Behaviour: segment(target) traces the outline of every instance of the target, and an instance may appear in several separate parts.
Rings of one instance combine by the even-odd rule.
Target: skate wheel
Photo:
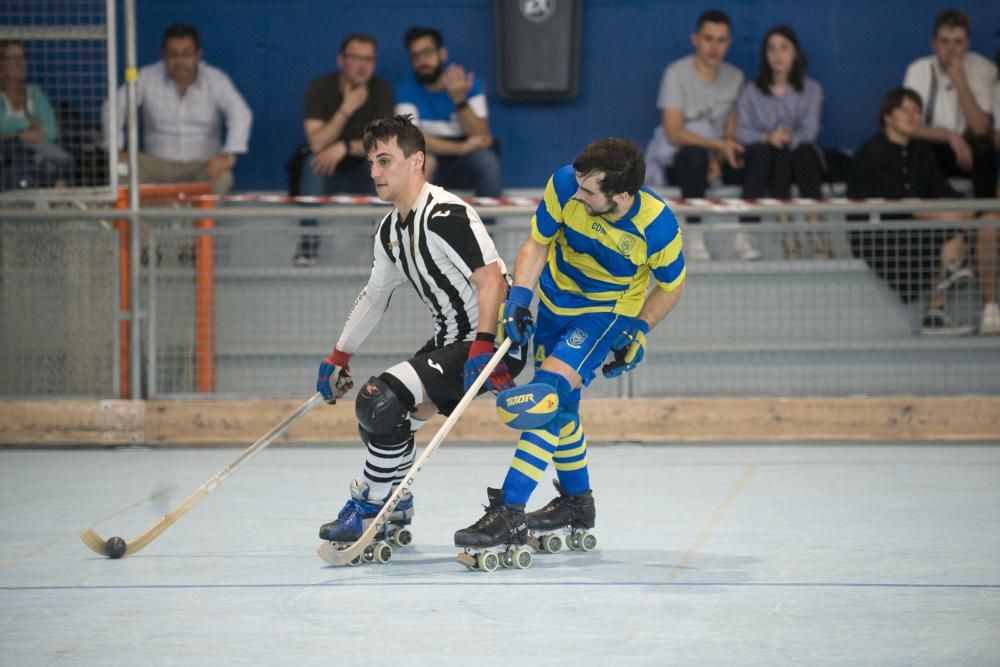
[[[567,537],[566,544],[570,550],[577,550],[581,548],[580,541],[581,543],[581,538],[579,534],[573,533]]]
[[[365,562],[371,562],[375,560],[375,544],[369,544],[364,550],[362,556]]]
[[[560,536],[555,534],[549,534],[551,535],[546,535],[541,538],[542,551],[549,553],[555,553],[560,551],[562,547],[562,540]]]
[[[513,552],[513,560],[514,566],[518,569],[526,569],[530,567],[532,563],[532,555],[529,549],[523,548],[519,548]]]
[[[357,556],[348,563],[351,567],[357,566],[361,565],[363,561],[361,555]]]
[[[512,552],[508,551],[503,553],[500,557],[500,563],[501,567],[505,568],[509,568],[514,567],[514,556]]]
[[[479,569],[488,572],[494,572],[499,566],[500,560],[497,554],[493,552],[483,552],[478,555],[477,562]]]
[[[413,537],[411,531],[406,528],[400,528],[393,533],[393,540],[396,545],[403,547],[410,545],[412,543]]]
[[[380,543],[374,546],[374,550],[373,557],[376,562],[384,564],[388,562],[392,557],[392,549],[390,545],[386,543]]]
[[[588,533],[584,533],[581,538],[580,543],[580,549],[585,552],[593,551],[597,545],[597,539],[595,535]]]

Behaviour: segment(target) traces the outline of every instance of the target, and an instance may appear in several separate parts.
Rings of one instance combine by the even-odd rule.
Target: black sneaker
[[[943,310],[936,308],[930,308],[925,312],[922,323],[920,334],[924,336],[952,337],[965,336],[971,335],[974,331],[974,327],[970,325],[962,325],[955,323]]]

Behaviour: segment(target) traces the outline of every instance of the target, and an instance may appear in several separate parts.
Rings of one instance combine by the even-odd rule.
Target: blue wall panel
[[[137,0],[139,62],[144,65],[158,58],[162,29],[171,22],[195,22],[202,34],[206,60],[228,71],[256,114],[250,154],[237,166],[237,189],[283,189],[285,184],[283,161],[302,140],[302,97],[308,81],[334,68],[340,40],[351,31],[369,32],[379,38],[379,75],[394,83],[408,74],[410,66],[400,37],[411,24],[433,25],[442,29],[453,59],[483,76],[489,91],[493,129],[502,142],[506,185],[510,187],[541,187],[554,167],[569,162],[581,147],[595,138],[616,134],[645,144],[659,118],[654,104],[664,66],[691,51],[689,36],[696,18],[709,4],[683,1],[621,0],[584,0],[580,94],[574,101],[557,103],[508,102],[497,98],[493,3],[488,0],[373,0],[369,2],[282,0]],[[760,39],[772,24],[787,23],[797,30],[810,62],[809,73],[823,85],[826,93],[821,144],[853,148],[876,129],[876,107],[886,89],[899,84],[908,61],[928,53],[932,19],[945,5],[926,1],[858,0],[752,2],[747,0],[718,3],[734,20],[734,43],[728,58],[751,78],[756,73]],[[973,0],[963,4],[973,21],[973,48],[991,58],[997,48],[1000,4],[986,0]]]

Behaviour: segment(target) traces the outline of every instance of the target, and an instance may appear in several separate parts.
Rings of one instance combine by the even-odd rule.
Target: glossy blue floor
[[[72,664],[668,664],[675,665],[846,664],[998,664],[1000,656],[1000,445],[593,445],[590,458],[598,514],[596,551],[536,555],[531,569],[472,573],[456,561],[452,533],[480,516],[487,486],[500,483],[514,446],[469,446],[446,442],[415,480],[414,545],[396,550],[391,563],[332,568],[316,557],[318,525],[333,518],[347,497],[349,480],[360,474],[361,447],[276,448],[263,452],[144,550],[118,561],[96,556],[81,543],[76,533],[91,525],[103,536],[136,537],[238,454],[240,450],[0,451],[0,665]],[[546,503],[553,490],[546,479],[528,509]]]

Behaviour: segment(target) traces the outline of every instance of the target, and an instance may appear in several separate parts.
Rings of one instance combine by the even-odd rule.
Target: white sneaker
[[[740,231],[735,234],[733,238],[733,248],[741,260],[748,261],[755,261],[761,259],[761,254],[751,243],[749,235],[745,232]]]
[[[980,335],[1000,335],[1000,307],[997,302],[989,302],[984,307],[982,313],[979,331]]]
[[[711,256],[703,238],[702,231],[687,226],[683,232],[683,252],[686,259],[697,261],[711,261]]]

